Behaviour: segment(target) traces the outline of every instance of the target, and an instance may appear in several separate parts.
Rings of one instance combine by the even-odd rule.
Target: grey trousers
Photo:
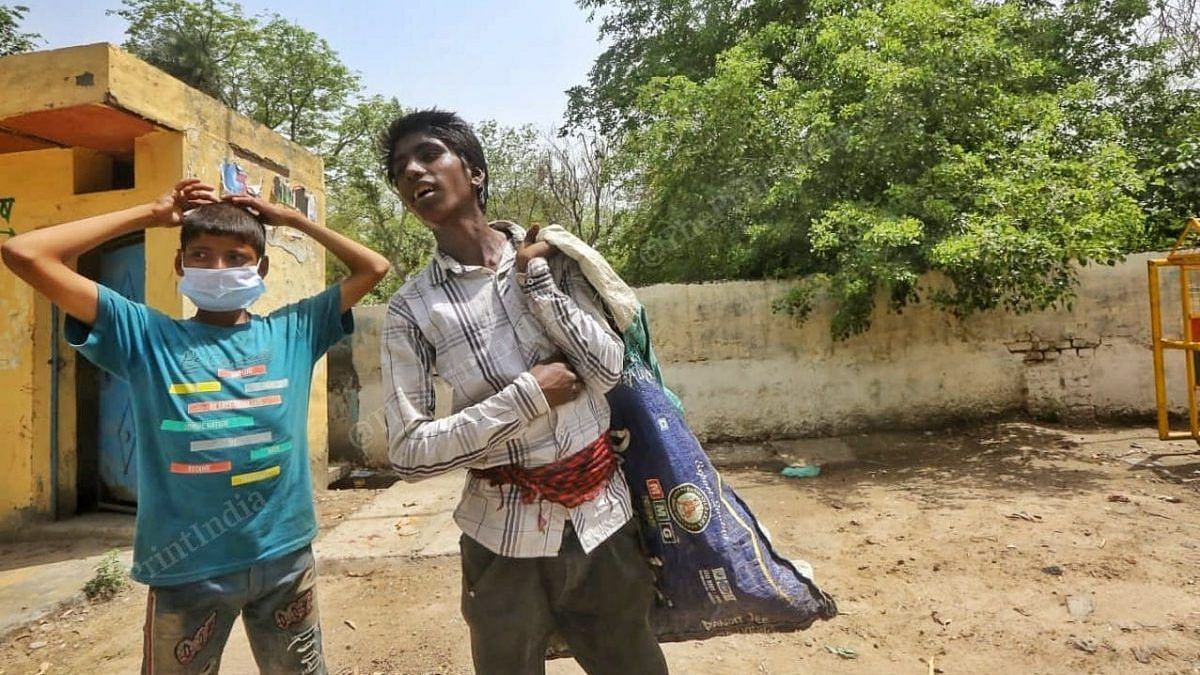
[[[470,630],[473,662],[477,675],[539,675],[545,673],[545,651],[551,635],[556,633],[567,643],[579,664],[590,675],[666,675],[667,665],[648,620],[654,593],[652,572],[642,553],[636,518],[588,554],[584,553],[569,522],[558,557],[545,558],[514,558],[499,556],[464,535],[460,540],[463,575],[462,612]]]
[[[219,671],[222,653],[235,620],[241,615],[255,660],[263,675],[322,675],[327,672],[322,651],[322,639],[315,593],[316,574],[311,546],[307,545],[297,551],[227,575],[175,586],[150,588],[148,594],[142,669],[143,675],[216,675]]]

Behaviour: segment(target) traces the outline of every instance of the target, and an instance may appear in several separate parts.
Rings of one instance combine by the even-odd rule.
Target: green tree
[[[276,15],[256,29],[259,39],[254,50],[254,68],[248,70],[244,82],[247,114],[269,127],[304,145],[316,146],[359,89],[359,77],[345,66],[328,42],[315,33]]]
[[[547,195],[557,221],[589,244],[603,251],[607,250],[616,215],[618,198],[612,165],[612,154],[609,141],[598,135],[581,133],[574,136],[551,134],[546,137],[542,163],[543,190]]]
[[[807,276],[783,305],[802,316],[818,290],[830,293],[837,303],[831,332],[840,339],[867,329],[877,296],[886,297],[894,309],[927,297],[960,314],[998,307],[1024,312],[1071,301],[1077,263],[1111,263],[1143,241],[1142,178],[1127,148],[1121,119],[1107,110],[1103,87],[1094,77],[1071,75],[1031,39],[1044,25],[1016,4],[989,4],[960,0],[889,0],[876,2],[814,1],[803,24],[769,24],[719,56],[712,76],[698,80],[680,76],[653,79],[639,90],[635,113],[641,121],[626,137],[623,158],[638,203],[620,237],[627,276],[641,282],[782,276]],[[948,285],[922,289],[918,281],[930,269],[944,274]]]
[[[599,135],[583,133],[568,136],[554,131],[541,135],[530,125],[508,127],[489,120],[475,126],[489,164],[490,198],[488,208],[488,218],[512,220],[526,226],[534,223],[562,225],[602,251],[606,250],[615,215],[617,198],[609,142]]]
[[[247,71],[259,41],[255,21],[244,16],[240,4],[226,0],[122,0],[122,8],[106,12],[120,17],[127,22],[124,48],[140,58],[239,111],[243,111],[242,104],[244,86],[242,77]]]
[[[586,84],[568,90],[567,131],[596,130],[606,134],[638,122],[638,109],[635,104],[639,88],[655,77],[682,76],[698,80],[710,77],[715,69],[718,55],[746,36],[773,22],[797,24],[804,20],[810,3],[805,0],[592,0],[577,0],[578,5],[589,12],[591,18],[599,23],[599,35],[608,45],[592,66]]]
[[[279,16],[246,17],[240,4],[230,0],[122,0],[122,9],[109,11],[127,21],[125,49],[294,141],[312,148],[318,147],[360,88],[358,75],[348,69],[327,42],[318,35]]]
[[[0,5],[0,56],[15,54],[30,51],[36,48],[41,36],[36,33],[20,31],[20,25],[30,8],[20,5]]]
[[[1019,4],[1031,22],[1024,38],[1029,46],[1043,55],[1052,84],[1090,78],[1100,87],[1102,105],[1122,120],[1125,136],[1122,144],[1134,157],[1146,185],[1139,198],[1147,214],[1146,247],[1161,247],[1174,240],[1183,220],[1200,209],[1200,187],[1192,164],[1200,134],[1200,91],[1196,90],[1198,30],[1194,0],[1069,0],[1058,4],[1041,0],[1025,0]]]
[[[546,168],[541,160],[545,151],[538,133],[532,125],[509,127],[490,120],[473,125],[488,163],[489,195],[487,214],[490,219],[510,220],[525,226],[535,222],[543,223],[558,220],[552,199],[545,189]]]
[[[1170,42],[1173,61],[1183,63],[1200,61],[1200,16],[1196,0],[1155,0],[1150,3],[1150,16],[1144,27],[1145,38],[1149,40],[1163,40]]]
[[[396,291],[405,279],[423,267],[434,247],[432,235],[419,221],[405,210],[397,194],[387,183],[379,166],[378,136],[390,122],[405,111],[397,100],[372,97],[349,107],[341,117],[323,147],[326,165],[327,225],[350,236],[386,256],[393,264],[392,273],[366,297],[365,302],[383,303]],[[328,275],[330,279],[339,278],[347,272],[339,261],[327,255]]]

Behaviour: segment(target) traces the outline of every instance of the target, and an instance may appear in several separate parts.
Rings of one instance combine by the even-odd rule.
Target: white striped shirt
[[[516,244],[525,237],[521,227],[502,221],[491,224],[509,238],[497,270],[463,265],[438,250],[429,265],[405,284],[389,301],[381,348],[390,460],[405,480],[419,480],[463,467],[479,469],[510,464],[536,468],[576,453],[608,431],[610,411],[604,394],[620,380],[624,348],[605,318],[599,298],[574,261],[563,254],[530,260],[525,285],[519,285],[515,268]],[[569,518],[585,551],[591,551],[633,517],[629,490],[619,470],[596,498],[572,509],[547,501],[522,504],[516,485],[494,486],[469,474],[454,518],[464,533],[496,554],[520,558],[556,556]],[[572,401],[551,409],[529,368],[555,356],[565,357],[585,385],[582,393]],[[432,377],[436,371],[453,389],[452,415],[434,420],[435,394]]]

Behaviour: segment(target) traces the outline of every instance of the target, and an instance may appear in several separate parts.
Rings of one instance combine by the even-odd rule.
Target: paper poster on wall
[[[249,175],[245,168],[235,162],[224,160],[219,167],[221,178],[222,195],[235,194],[245,194],[256,197],[261,195],[261,182],[257,185],[251,184]]]
[[[220,166],[220,170],[223,195],[234,194],[247,194],[248,175],[240,165],[234,162],[223,160]]]
[[[302,213],[307,214],[307,206],[309,198],[306,188],[298,185],[292,188],[293,194],[293,203],[296,209]]]
[[[317,222],[317,197],[315,193],[311,193],[304,186],[296,186],[293,188],[294,204],[295,208],[306,216],[310,221]]]
[[[271,200],[276,203],[293,207],[295,206],[294,195],[287,181],[281,177],[277,176],[273,178]]]

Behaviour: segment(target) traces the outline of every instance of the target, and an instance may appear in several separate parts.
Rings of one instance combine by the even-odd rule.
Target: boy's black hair
[[[229,203],[204,204],[184,215],[180,232],[180,248],[185,249],[190,241],[202,234],[223,235],[232,236],[253,247],[260,259],[264,256],[266,241],[265,227],[249,210]]]
[[[489,195],[487,161],[480,142],[469,124],[453,112],[444,111],[434,108],[408,113],[394,120],[379,138],[379,150],[389,186],[396,186],[398,177],[393,166],[395,147],[402,138],[414,133],[424,133],[439,140],[464,161],[470,169],[480,169],[484,175],[483,181],[476,191],[477,202],[485,214]]]

